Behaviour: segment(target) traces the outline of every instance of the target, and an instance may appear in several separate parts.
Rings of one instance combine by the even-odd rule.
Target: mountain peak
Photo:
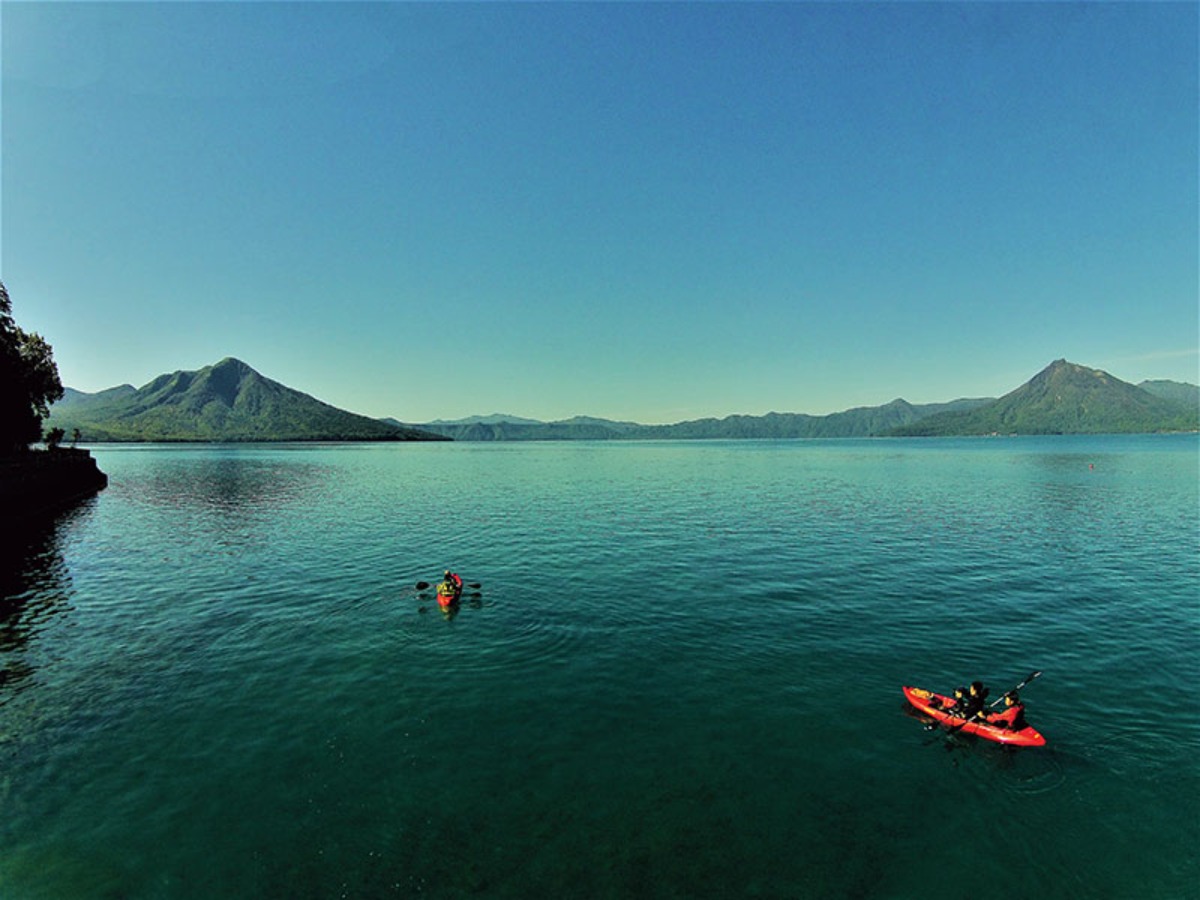
[[[242,361],[231,357],[196,371],[180,371],[159,376],[141,389],[111,390],[98,395],[72,395],[68,404],[55,404],[51,409],[51,423],[69,431],[78,426],[86,440],[147,441],[263,441],[438,440],[442,437],[403,426],[394,426],[344,411],[267,378]]]
[[[265,381],[254,369],[237,359],[227,357],[216,364],[200,371],[192,385],[193,390],[198,389],[230,408],[235,406],[241,394],[255,381]]]
[[[212,371],[220,371],[233,370],[242,373],[249,373],[258,374],[254,369],[244,362],[234,357],[226,357],[209,367]]]
[[[1139,388],[1122,381],[1101,369],[1085,366],[1064,360],[1056,360],[1027,383],[1010,393],[1009,397],[1015,396],[1053,393],[1061,400],[1064,394],[1073,395],[1110,394],[1113,398],[1119,394],[1125,394],[1128,402],[1129,392],[1140,392]]]
[[[1102,370],[1074,363],[1064,359],[1059,359],[1052,362],[1035,377],[1050,376],[1089,376],[1107,378],[1112,378]]]

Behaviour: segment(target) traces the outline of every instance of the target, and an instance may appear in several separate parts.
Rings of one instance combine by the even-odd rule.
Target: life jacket
[[[440,598],[452,598],[456,597],[461,593],[462,585],[462,580],[460,576],[452,573],[450,577],[452,582],[443,581],[437,585],[437,593]]]
[[[1009,707],[1002,712],[993,717],[993,723],[1012,731],[1018,731],[1022,730],[1028,726],[1024,717],[1024,704],[1018,704]]]

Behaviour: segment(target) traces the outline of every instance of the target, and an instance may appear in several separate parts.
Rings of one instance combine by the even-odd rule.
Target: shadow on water
[[[54,619],[69,610],[72,591],[71,578],[63,555],[63,542],[72,525],[91,514],[97,500],[93,498],[52,517],[30,520],[20,528],[6,531],[0,544],[0,706],[30,682],[37,668],[29,651],[36,635]]]
[[[920,723],[924,731],[922,746],[944,750],[948,767],[981,770],[997,777],[999,786],[1006,794],[1029,794],[1053,791],[1062,785],[1066,780],[1061,753],[1050,747],[1016,747],[999,744],[974,735],[949,731],[945,726],[906,704],[900,711],[907,717]]]

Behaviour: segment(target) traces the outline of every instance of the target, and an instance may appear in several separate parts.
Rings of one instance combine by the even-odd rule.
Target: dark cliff
[[[30,451],[0,458],[0,528],[13,529],[32,519],[52,513],[107,487],[108,479],[87,450],[57,448],[52,450]]]

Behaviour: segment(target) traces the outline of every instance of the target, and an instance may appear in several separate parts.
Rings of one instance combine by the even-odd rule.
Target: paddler
[[[1005,707],[1004,711],[992,719],[992,723],[1011,731],[1021,731],[1028,727],[1024,714],[1024,705],[1020,700],[1018,693],[1014,690],[1006,693],[1003,698]]]
[[[953,691],[954,701],[948,711],[953,714],[957,715],[961,714],[966,707],[967,699],[966,701],[967,688],[964,686],[959,686]]]
[[[989,690],[979,681],[973,681],[970,685],[964,700],[960,715],[968,719],[979,717],[984,713],[986,700]]]
[[[445,570],[443,582],[439,583],[437,587],[437,597],[440,605],[446,606],[452,603],[461,596],[462,586],[462,581],[461,577],[449,570]]]
[[[973,681],[969,687],[957,687],[954,691],[954,702],[945,710],[951,714],[966,719],[983,718],[986,712],[984,704],[989,691],[980,681]]]

